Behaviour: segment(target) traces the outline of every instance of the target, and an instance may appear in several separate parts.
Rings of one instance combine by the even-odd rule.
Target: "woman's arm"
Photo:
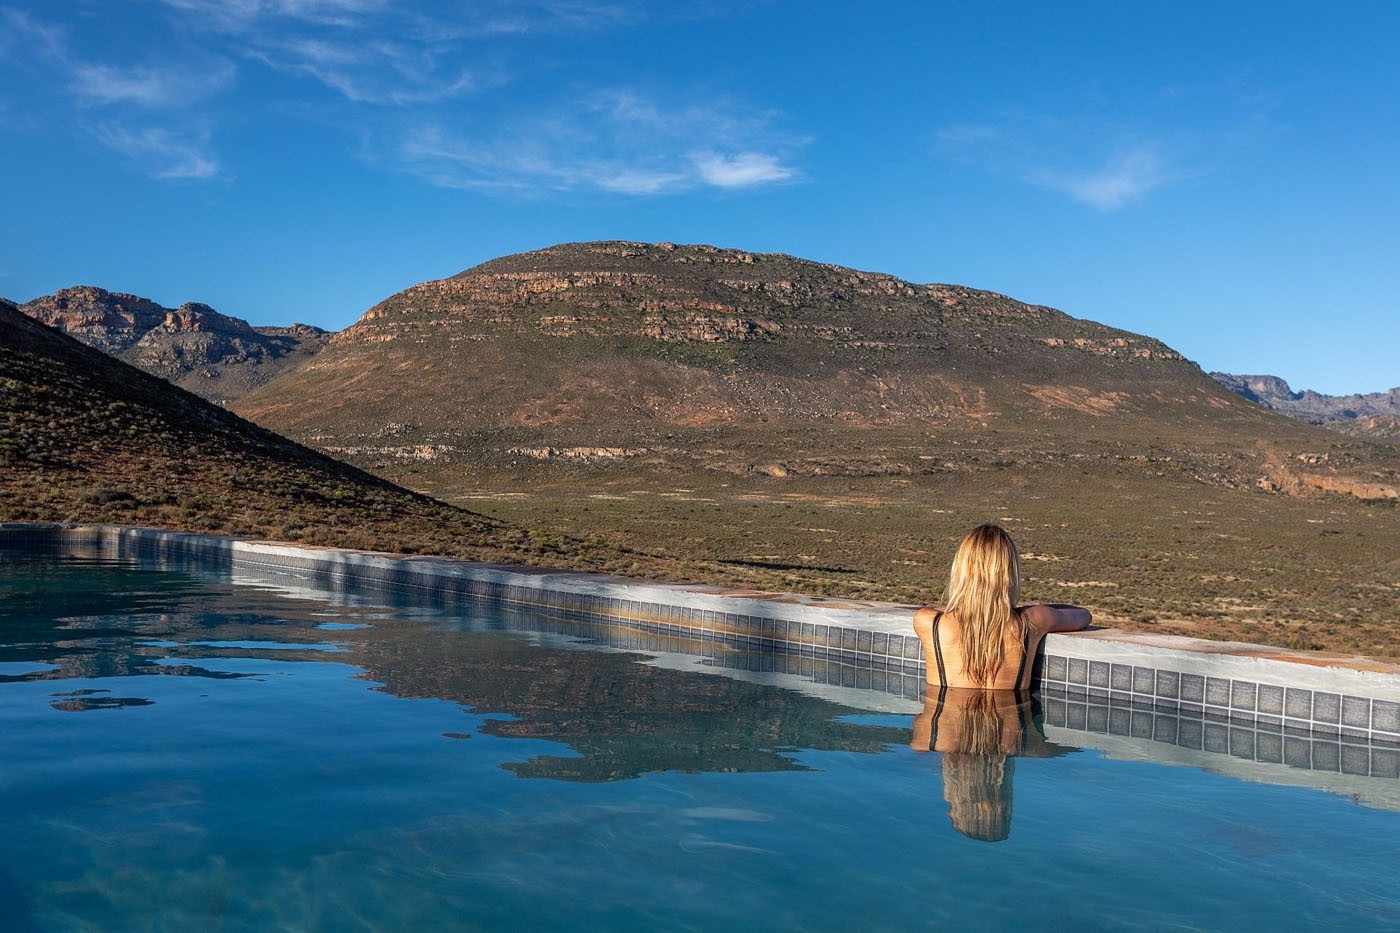
[[[1091,613],[1085,608],[1067,604],[1037,604],[1025,607],[1022,611],[1030,623],[1044,632],[1064,632],[1079,631],[1088,627],[1092,620]]]

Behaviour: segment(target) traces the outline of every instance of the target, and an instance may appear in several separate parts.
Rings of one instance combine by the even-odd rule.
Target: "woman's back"
[[[1029,688],[1031,673],[1031,661],[1044,632],[1028,624],[1017,611],[1018,625],[1007,626],[1002,633],[1002,658],[1000,664],[985,681],[980,681],[970,672],[962,627],[958,623],[957,614],[935,609],[921,609],[915,616],[914,627],[923,644],[926,663],[927,684],[938,686],[1008,690],[1020,690]]]

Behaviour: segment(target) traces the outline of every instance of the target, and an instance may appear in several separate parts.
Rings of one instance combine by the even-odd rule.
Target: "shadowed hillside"
[[[377,304],[304,367],[271,381],[235,404],[248,417],[406,485],[493,515],[746,571],[771,572],[788,588],[912,601],[935,599],[957,536],[979,520],[1002,520],[1025,546],[1030,597],[1076,601],[1137,628],[1400,655],[1399,451],[1298,423],[1240,398],[1160,342],[987,292],[950,285],[925,285],[784,256],[669,244],[597,243],[568,245],[497,259],[447,279],[414,286]]]
[[[591,547],[556,534],[538,534],[412,493],[271,433],[205,401],[36,322],[3,301],[0,310],[0,521],[116,522],[257,536],[315,544],[461,556],[473,559],[636,570],[657,574],[673,568],[605,546]]]

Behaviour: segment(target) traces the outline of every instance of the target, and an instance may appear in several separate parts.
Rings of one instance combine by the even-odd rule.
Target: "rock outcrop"
[[[1387,391],[1343,396],[1332,396],[1309,390],[1296,392],[1281,378],[1270,375],[1236,375],[1214,371],[1211,376],[1227,388],[1266,408],[1283,413],[1302,421],[1336,430],[1355,436],[1381,440],[1400,441],[1400,386]]]
[[[20,311],[83,342],[223,405],[312,357],[330,336],[319,328],[299,324],[288,327],[253,327],[244,320],[225,315],[204,304],[190,302],[170,310],[148,299],[89,286],[77,286],[19,305]]]

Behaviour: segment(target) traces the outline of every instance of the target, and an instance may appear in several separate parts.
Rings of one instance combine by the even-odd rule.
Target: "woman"
[[[1055,604],[1017,606],[1022,591],[1019,555],[1012,539],[1002,527],[986,523],[972,530],[961,542],[953,562],[943,608],[918,609],[913,625],[924,646],[927,684],[945,687],[1023,690],[1029,689],[1035,652],[1046,633],[1083,630],[1092,621],[1088,610],[1075,606]]]

